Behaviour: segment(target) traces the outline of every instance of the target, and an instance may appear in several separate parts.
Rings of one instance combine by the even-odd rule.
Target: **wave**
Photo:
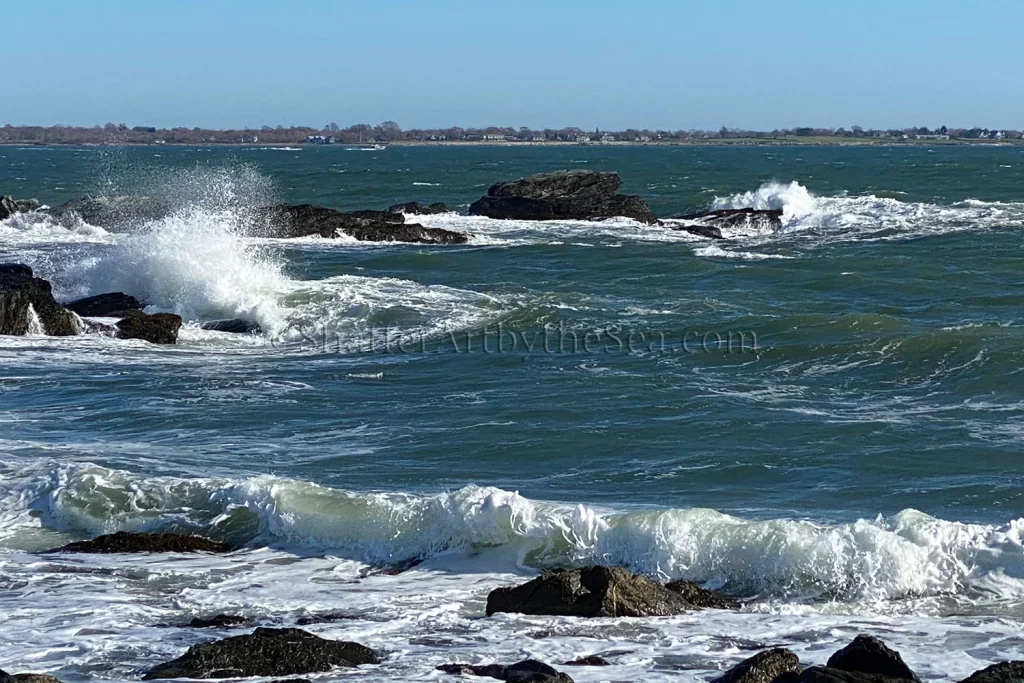
[[[749,520],[706,509],[615,510],[530,500],[516,493],[477,485],[434,495],[353,492],[269,475],[242,479],[186,479],[142,476],[89,464],[59,466],[43,471],[23,468],[0,481],[2,542],[10,545],[19,533],[38,533],[39,526],[78,535],[127,530],[186,529],[241,543],[317,549],[366,563],[385,563],[439,556],[491,557],[499,572],[601,563],[619,565],[658,577],[689,579],[743,597],[868,601],[955,595],[991,600],[1024,599],[1024,518],[996,526],[941,520],[913,510],[845,524],[826,525],[792,519]]]

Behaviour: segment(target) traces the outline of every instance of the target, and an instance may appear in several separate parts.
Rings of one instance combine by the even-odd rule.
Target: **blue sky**
[[[686,128],[816,126],[940,126],[1023,127],[1024,5],[1020,0],[991,0],[973,7],[949,0],[748,1],[744,0],[521,0],[513,4],[458,0],[316,2],[308,0],[167,0],[160,2],[37,0],[5,5],[0,61],[4,82],[0,103],[0,123],[170,125],[228,127],[396,121],[404,127],[474,125]]]

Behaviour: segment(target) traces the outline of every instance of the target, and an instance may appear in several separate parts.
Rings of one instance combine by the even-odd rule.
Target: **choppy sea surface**
[[[436,680],[438,663],[510,663],[528,656],[554,663],[600,653],[615,665],[571,670],[576,681],[703,681],[765,646],[784,645],[817,664],[859,632],[882,637],[925,679],[956,681],[992,662],[1024,658],[1024,520],[1021,470],[1024,436],[1024,148],[393,148],[372,152],[342,149],[0,147],[0,192],[55,205],[82,194],[140,194],[173,200],[174,214],[121,235],[84,223],[68,228],[31,213],[0,222],[0,262],[24,262],[52,281],[59,300],[124,290],[189,321],[175,348],[85,334],[76,338],[0,337],[0,669],[51,672],[68,682],[136,680],[144,669],[218,633],[180,628],[192,617],[227,612],[287,626],[308,613],[341,612],[354,618],[308,628],[383,651],[384,664],[343,676],[380,681]],[[626,192],[644,195],[659,215],[744,206],[784,210],[781,231],[734,233],[719,242],[630,221],[526,223],[460,215],[494,181],[565,168],[619,171]],[[658,578],[686,578],[744,599],[744,608],[657,619],[588,620],[483,614],[487,592],[550,567],[619,564]],[[248,230],[256,208],[275,201],[318,203],[340,209],[379,208],[409,200],[446,202],[454,212],[416,220],[472,234],[466,246],[261,239]],[[190,530],[246,546],[225,557],[40,555],[65,542],[119,530]],[[265,333],[241,336],[199,330],[198,321],[228,317],[256,319]],[[373,574],[373,568],[422,559],[399,575]]]

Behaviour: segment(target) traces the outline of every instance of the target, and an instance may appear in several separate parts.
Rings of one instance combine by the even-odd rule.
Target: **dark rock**
[[[360,619],[358,616],[342,613],[329,613],[327,614],[310,614],[301,616],[296,621],[296,625],[303,626],[328,623],[335,623],[340,621]]]
[[[18,212],[28,212],[37,210],[41,205],[38,199],[29,199],[15,200],[15,206]]]
[[[182,324],[182,318],[178,315],[166,313],[148,314],[137,312],[117,322],[118,337],[122,339],[140,339],[156,344],[175,344]]]
[[[799,676],[799,683],[900,683],[901,681],[905,683],[906,679],[888,677],[880,674],[845,670],[828,667],[815,666],[803,670]],[[786,683],[790,674],[784,674],[784,680],[777,683]]]
[[[204,330],[243,334],[260,334],[262,330],[261,326],[257,323],[253,321],[241,319],[229,319],[204,322],[199,326]]]
[[[566,674],[559,672],[548,665],[536,660],[529,659],[509,666],[504,666],[495,664],[487,665],[451,664],[436,667],[436,669],[449,674],[483,676],[504,680],[513,683],[573,683],[573,679]]]
[[[858,635],[851,644],[833,654],[827,662],[827,667],[848,671],[882,675],[886,677],[919,681],[917,677],[905,663],[899,653],[889,648],[880,640],[872,636]]]
[[[81,316],[92,317],[114,317],[121,318],[126,317],[135,311],[143,310],[143,304],[133,296],[120,292],[101,294],[84,298],[68,303],[65,307]]]
[[[220,553],[229,552],[231,548],[225,544],[198,536],[162,533],[139,533],[122,531],[107,535],[103,535],[91,540],[71,543],[49,552],[104,553],[142,553],[155,552],[192,553],[197,552]]]
[[[427,206],[422,205],[418,202],[406,202],[408,203],[396,204],[388,208],[388,212],[394,213],[416,215],[430,215],[446,213],[450,212],[449,208],[443,203],[434,203]]]
[[[665,588],[682,596],[691,605],[698,608],[719,609],[734,609],[738,607],[738,603],[719,594],[702,588],[693,582],[678,580],[665,584]]]
[[[684,224],[673,222],[659,221],[659,225],[673,230],[689,232],[689,233],[712,239],[724,239],[721,229],[717,227],[695,223]]]
[[[0,220],[5,220],[19,211],[19,210],[15,201],[10,195],[5,195],[0,197]]]
[[[219,614],[211,618],[206,619],[196,617],[189,622],[188,627],[193,628],[230,628],[248,626],[253,625],[252,618],[236,615]]]
[[[588,656],[564,663],[565,666],[612,666],[612,663],[602,657],[595,655]]]
[[[668,616],[700,608],[690,602],[683,596],[646,577],[635,575],[626,569],[598,566],[564,571],[551,572],[519,586],[498,588],[489,594],[487,602],[487,616],[500,612],[513,612],[538,615],[593,617],[635,617]]]
[[[294,679],[278,679],[270,681],[270,683],[311,683],[310,679],[292,678]]]
[[[1024,661],[1010,661],[995,664],[978,671],[960,683],[1024,683]]]
[[[373,650],[356,643],[328,640],[299,629],[281,629],[257,628],[253,633],[193,646],[181,657],[150,669],[142,679],[191,678],[197,679],[272,676],[284,676],[328,671],[336,667],[350,668],[365,664],[379,664],[379,658]]]
[[[680,220],[699,223],[701,226],[717,228],[741,228],[776,231],[782,228],[782,210],[761,210],[748,208],[730,209],[709,211],[681,216]],[[692,229],[697,226],[688,226]]]
[[[616,217],[627,217],[646,223],[654,223],[658,220],[641,197],[615,194],[622,182],[616,172],[563,171],[532,176],[515,181],[498,183],[489,188],[486,195],[470,206],[469,213],[499,219],[532,220],[597,220]]]
[[[775,648],[770,650],[763,651],[743,661],[716,679],[714,683],[771,683],[784,674],[800,671],[799,659],[796,654],[785,648]]]
[[[290,238],[318,235],[327,239],[345,235],[361,241],[391,241],[436,244],[466,243],[467,238],[464,234],[438,228],[427,228],[421,225],[405,223],[404,214],[387,211],[340,212],[329,208],[306,204],[302,205],[278,205],[270,208],[271,236]]]
[[[26,673],[12,675],[11,678],[14,683],[62,683],[56,677],[46,674]],[[0,680],[2,680],[2,676],[0,676]]]
[[[78,334],[79,330],[74,314],[60,306],[53,297],[50,283],[46,280],[34,277],[33,271],[28,266],[21,264],[0,264],[0,335],[24,335],[28,333],[30,325],[29,306],[35,313],[48,336],[70,336]]]
[[[8,674],[4,671],[0,669],[0,683],[13,683],[14,681],[13,677]]]
[[[171,214],[172,206],[167,202],[156,198],[124,196],[103,196],[93,197],[88,196],[74,199],[58,207],[46,211],[61,223],[73,223],[78,219],[112,232],[122,232],[154,220],[159,220]]]

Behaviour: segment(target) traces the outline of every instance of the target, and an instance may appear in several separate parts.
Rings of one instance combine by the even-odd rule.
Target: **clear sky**
[[[0,34],[0,123],[93,125],[111,122],[131,125],[227,127],[397,122],[404,127],[506,125],[539,127],[680,128],[832,126],[896,127],[937,125],[1024,128],[1024,1],[994,0],[971,4],[949,0],[521,0],[511,3],[476,0],[162,0],[35,0],[3,3],[4,28]]]

